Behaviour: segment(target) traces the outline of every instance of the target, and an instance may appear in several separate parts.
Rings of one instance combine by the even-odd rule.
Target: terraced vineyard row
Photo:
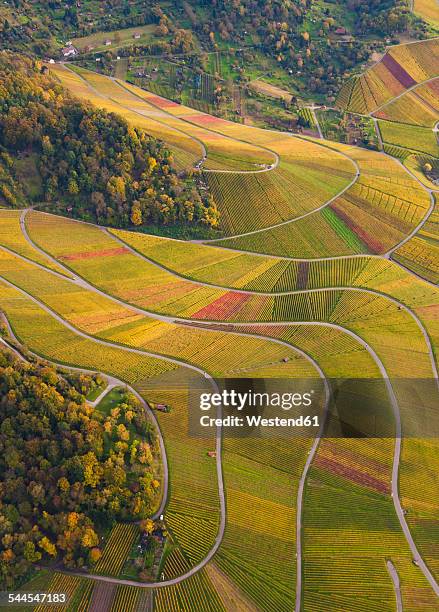
[[[436,194],[435,204],[435,208],[427,222],[412,239],[396,250],[392,257],[401,264],[423,277],[429,280],[437,285],[439,281],[439,223],[438,200],[438,194]]]
[[[439,8],[435,2],[431,0],[414,0],[414,5],[413,9],[416,14],[419,15],[428,22],[430,22],[438,27],[439,23]]]
[[[312,167],[316,164],[297,163],[297,169],[282,161],[279,167],[272,171],[258,174],[221,174],[209,173],[205,175],[212,193],[221,213],[221,226],[228,235],[243,233],[277,224],[306,213],[316,208],[339,188],[343,187],[345,177],[349,177],[349,172],[342,170],[339,174],[334,167],[330,175],[333,181],[326,181],[325,184],[319,182],[319,174],[322,168]],[[246,215],[249,206],[253,215]]]
[[[409,125],[388,121],[379,120],[379,128],[384,142],[388,144],[427,154],[435,157],[439,157],[439,145],[435,133],[429,128],[413,125]]]
[[[112,229],[112,233],[138,252],[148,258],[190,280],[216,284],[225,284],[232,288],[264,292],[281,292],[337,286],[347,286],[370,287],[374,279],[384,275],[400,276],[401,270],[387,260],[367,256],[342,259],[314,261],[294,261],[272,257],[257,256],[249,253],[236,253],[227,250],[136,233]]]
[[[393,98],[419,83],[438,76],[439,54],[439,39],[435,38],[406,45],[398,45],[390,48],[381,60],[360,76],[354,77],[343,86],[337,100],[337,104],[340,108],[354,112],[365,114],[372,112]]]
[[[21,210],[0,209],[0,244],[29,259],[39,264],[63,274],[64,273],[61,268],[39,253],[27,242],[21,230],[20,223],[20,218],[22,214]]]
[[[96,573],[108,575],[118,576],[120,573],[130,550],[139,532],[136,524],[117,524],[113,528],[107,539],[102,556],[98,561],[94,569]]]
[[[433,79],[433,80],[417,87],[391,102],[384,107],[372,114],[378,118],[404,124],[415,125],[433,128],[439,119],[439,79]]]
[[[203,570],[185,581],[170,587],[158,589],[155,595],[155,610],[158,612],[167,612],[170,610],[180,610],[195,609],[204,612],[214,612],[226,610],[225,609],[218,594],[204,570]]]
[[[307,258],[366,253],[384,253],[403,239],[409,231],[413,230],[426,213],[430,204],[427,192],[395,161],[378,153],[356,149],[338,144],[333,144],[337,149],[347,153],[357,162],[360,169],[360,179],[342,195],[335,199],[327,208],[292,223],[254,234],[215,242],[217,246],[282,256]]]

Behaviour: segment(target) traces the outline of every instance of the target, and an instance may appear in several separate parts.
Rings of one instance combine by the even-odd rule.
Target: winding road
[[[384,366],[373,348],[362,338],[347,328],[338,325],[325,322],[295,321],[283,321],[282,325],[318,325],[336,328],[352,337],[363,346],[372,357],[377,365],[386,383],[387,390],[394,414],[397,434],[395,444],[392,471],[392,498],[399,521],[414,558],[434,590],[439,596],[439,591],[437,583],[420,555],[412,538],[400,503],[398,491],[398,476],[401,448],[401,426],[398,403],[392,386]],[[190,320],[151,313],[133,306],[106,294],[73,273],[74,279],[63,279],[69,282],[80,284],[89,290],[99,293],[137,312],[142,312],[160,320],[174,323],[183,322],[187,325]],[[119,346],[87,335],[72,326],[44,304],[18,287],[22,292],[53,316],[76,333],[94,341],[114,346]],[[403,304],[388,295],[389,299],[403,308],[413,317],[424,336],[429,350],[434,375],[437,379],[437,371],[431,344],[427,332],[415,314]],[[232,333],[237,333],[233,329],[235,325],[241,328],[247,328],[250,334],[260,338],[276,342],[291,347],[289,343],[252,333],[252,328],[256,329],[261,326],[261,322],[255,323],[226,324]],[[24,235],[33,248],[35,248],[47,258],[61,266],[71,276],[73,272],[61,264],[57,260],[35,245],[27,234],[25,224],[26,211],[24,211],[21,220]],[[318,446],[319,438],[317,437],[314,443],[311,459],[306,464],[300,483],[299,489],[298,508],[302,507],[303,489],[307,473]],[[298,564],[302,562],[301,539],[299,538],[296,543]],[[193,324],[207,330],[210,322],[192,320]],[[130,347],[123,346],[124,350],[146,354],[156,357],[159,355],[149,353]],[[301,534],[301,512],[298,512],[298,522],[296,526],[296,532]],[[204,564],[210,560],[220,543],[217,539],[214,546],[215,551],[204,560]],[[326,289],[304,290],[303,292],[336,290],[333,288],[324,288]],[[278,326],[279,322],[262,323],[265,326]],[[349,288],[353,290],[364,291],[381,295],[371,290],[365,290],[358,288]],[[96,577],[97,580],[105,579],[110,582],[116,580],[103,577]],[[198,564],[193,570],[198,571],[203,565]],[[46,270],[51,273],[60,276],[56,271]],[[132,582],[126,582],[122,581],[121,584],[132,584]],[[189,577],[188,574],[179,578],[183,579]],[[165,582],[160,582],[160,586],[165,586]],[[187,367],[196,367],[183,363]],[[178,362],[170,357],[170,361]],[[297,593],[302,592],[299,587]],[[341,289],[350,289],[343,286]],[[217,440],[220,444],[220,435]],[[221,457],[219,452],[216,457]],[[43,265],[38,266],[45,269]],[[296,600],[296,610],[298,605]]]
[[[397,436],[395,447],[392,471],[392,496],[398,518],[405,536],[408,542],[413,554],[421,570],[429,581],[435,591],[439,594],[438,586],[418,552],[407,525],[401,506],[398,494],[398,475],[401,446],[400,448],[401,440],[400,439],[401,427],[398,404],[393,389],[386,371],[378,356],[372,347],[358,335],[351,331],[339,325],[323,322],[312,322],[313,325],[320,325],[326,327],[332,327],[340,330],[356,339],[368,352],[373,358],[386,382],[388,393],[394,413],[396,426]],[[57,320],[77,334],[99,343],[115,346],[115,344],[92,337],[77,329],[33,296],[27,294],[24,290],[17,288],[21,292],[26,295]],[[212,558],[219,546],[222,538],[222,534],[225,526],[225,500],[224,502],[224,513],[222,513],[224,527],[220,530],[216,541],[208,556],[199,564],[191,569],[191,573],[178,578],[177,582],[188,577],[200,569]],[[302,476],[299,491],[298,507],[302,508],[303,488],[307,473],[313,457],[316,451],[319,439],[317,438],[313,447],[312,459],[306,462],[304,474]],[[260,327],[262,323],[249,323],[247,324],[239,324],[240,329],[245,328],[250,330],[251,335],[273,341],[272,337],[262,336],[251,333],[251,329]],[[77,277],[73,279],[64,279],[68,282],[75,283],[79,283],[94,292],[103,293],[82,279]],[[152,313],[152,316],[170,322],[183,322],[187,325],[187,320],[161,315],[158,317]],[[124,346],[122,349],[155,357],[163,357],[133,348]],[[298,563],[302,563],[301,546],[300,537],[297,541],[297,555]],[[309,321],[298,322],[296,321],[284,321],[283,325],[310,325]],[[220,458],[221,443],[220,435],[217,435],[217,458]],[[301,512],[299,512],[298,522],[296,526],[296,532],[301,534]],[[202,325],[204,329],[207,329],[208,322],[204,321],[193,321],[194,324]],[[115,298],[114,300],[136,311],[140,310]],[[115,581],[117,579],[107,578],[99,576],[97,580]],[[55,259],[48,255],[44,251],[40,250],[40,252],[59,264]],[[204,374],[203,371],[193,366],[189,366],[185,363],[185,367],[191,367]],[[280,323],[264,323],[264,326],[269,325],[278,326]],[[132,584],[134,581],[122,581],[121,584]],[[227,324],[231,331],[233,331],[234,324]],[[290,346],[289,344],[278,340],[274,341]],[[24,227],[25,212],[23,213],[22,222]],[[29,237],[28,236],[29,243],[33,246],[35,246]],[[48,270],[49,272],[60,276],[57,272]],[[169,360],[180,364],[177,360],[169,358]],[[66,272],[73,274],[68,268],[65,268]],[[160,582],[160,586],[165,586],[166,582]],[[15,286],[7,280],[6,282],[11,286]],[[222,471],[221,473],[221,483],[222,481]],[[143,309],[140,311],[146,313]],[[298,589],[299,594],[301,590]]]
[[[214,544],[205,558],[187,572],[179,577],[169,580],[145,583],[140,581],[120,579],[80,572],[65,571],[65,573],[118,584],[136,586],[146,588],[163,587],[177,584],[195,574],[210,561],[218,549],[223,539],[226,521],[225,496],[221,457],[222,448],[221,439],[221,429],[219,425],[216,432],[216,443],[218,490],[220,502],[220,524]],[[22,293],[25,297],[33,302],[65,327],[79,336],[98,344],[108,346],[130,352],[173,362],[183,367],[188,367],[202,374],[209,379],[215,392],[220,392],[216,382],[209,374],[195,366],[168,357],[127,346],[123,346],[91,336],[69,323],[44,303],[29,293],[0,276],[0,281]],[[315,361],[306,353],[299,348],[280,340],[257,334],[250,334],[254,337],[270,341],[293,349],[312,364],[324,382],[326,396],[325,401],[321,427],[310,451],[310,458],[314,456],[324,427],[329,401],[329,386],[321,369]],[[305,481],[311,462],[308,456],[299,484],[298,507],[302,507],[303,490]],[[160,506],[152,518],[157,518],[163,511],[166,504],[166,498],[164,497]],[[168,474],[166,455],[163,439],[160,432],[161,448],[166,465],[166,474]],[[301,564],[301,541],[299,537],[297,562]],[[85,372],[92,371],[57,363],[63,367]],[[136,390],[130,387],[137,397],[142,401],[143,405],[148,406]],[[301,532],[301,512],[299,512],[297,528]],[[20,340],[16,336],[10,326],[10,332],[16,341],[21,344]],[[217,410],[217,418],[221,418],[222,409],[220,405]],[[128,384],[110,375],[112,379],[124,385]],[[301,571],[298,571],[298,583],[301,588]],[[51,361],[45,356],[34,353],[35,356]],[[166,482],[166,492],[168,489],[168,476]],[[155,420],[159,433],[160,428]],[[247,335],[241,332],[242,336]]]

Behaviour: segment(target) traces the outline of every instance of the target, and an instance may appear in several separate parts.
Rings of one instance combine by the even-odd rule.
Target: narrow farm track
[[[302,539],[302,525],[303,509],[304,491],[307,477],[313,461],[317,452],[324,430],[327,418],[331,394],[330,387],[328,381],[319,365],[315,361],[315,366],[324,382],[325,390],[325,405],[321,425],[309,452],[298,484],[298,488],[296,506],[296,583],[295,606],[295,612],[300,612],[303,592],[302,584],[303,578],[303,562]]]
[[[270,166],[261,169],[247,170],[210,169],[203,168],[203,172],[238,174],[257,174],[272,171],[279,165],[280,157],[276,152],[271,149],[242,140],[233,137],[228,135],[222,135],[225,140],[229,140],[240,143],[252,144],[254,146],[273,155],[275,161]],[[113,77],[108,77],[119,87],[127,91],[132,95],[144,102],[146,101],[134,92],[126,88],[121,81],[118,80]],[[190,134],[191,139],[192,138],[201,144],[204,152],[202,162],[199,167],[201,167],[208,157],[208,152],[203,142]],[[165,110],[156,105],[151,101],[148,102],[165,116],[169,116],[175,119],[175,116],[169,113]],[[196,125],[186,119],[183,116],[178,119],[191,125]],[[220,133],[207,127],[203,127],[203,129],[214,134]],[[136,111],[130,107],[125,107],[142,115],[143,113]],[[189,136],[186,131],[175,129],[188,136]]]
[[[437,193],[439,194],[439,190],[434,190],[425,186],[419,178],[399,160],[383,152],[382,154],[398,162],[399,164],[429,195],[431,203],[429,208],[424,217],[414,230],[395,246],[391,249],[383,256],[387,258],[391,258],[391,256],[396,250],[402,246],[417,234],[428,221],[435,208],[435,199],[434,194]],[[412,271],[413,274],[421,278],[419,275]],[[400,264],[396,261],[395,263]]]
[[[401,591],[400,586],[400,580],[396,569],[391,560],[387,560],[386,566],[391,577],[394,586],[396,602],[396,612],[403,612],[403,607]]]
[[[86,401],[90,406],[94,408],[107,396],[110,391],[120,385],[120,381],[111,376],[104,375],[104,378],[108,378],[108,385],[99,395],[94,401]]]
[[[320,126],[316,112],[316,108],[313,104],[312,106],[306,107],[310,110],[314,120],[319,136],[320,139],[324,139],[323,133]]]
[[[22,354],[15,348],[9,345],[7,341],[0,337],[0,344],[1,344],[11,352],[19,359],[22,361],[26,361],[26,360]]]
[[[239,174],[257,174],[272,171],[279,165],[280,158],[278,154],[272,150],[258,145],[260,149],[270,153],[273,157],[273,163],[268,167],[259,169],[243,170],[238,170],[218,169],[212,170],[203,168],[203,172]],[[63,63],[62,65],[81,79],[90,89],[94,93],[100,97],[108,100],[140,116],[151,118],[146,114],[133,107],[126,105],[122,105],[120,102],[101,92],[91,85],[82,75],[71,70],[68,64]],[[179,128],[172,126],[172,130],[183,135],[199,145],[202,152],[202,158],[196,167],[199,169],[208,157],[208,151],[203,141]],[[163,117],[161,121],[158,117],[151,120],[166,125],[166,116],[174,118],[176,117],[151,103]],[[121,89],[127,91],[132,95],[142,101],[142,98],[124,87],[118,80],[113,77],[108,77],[112,82]],[[241,143],[246,142],[229,136],[222,136],[226,139]],[[218,133],[206,128],[202,128],[214,133]],[[185,121],[183,117],[179,119]],[[167,130],[171,127],[167,125]]]

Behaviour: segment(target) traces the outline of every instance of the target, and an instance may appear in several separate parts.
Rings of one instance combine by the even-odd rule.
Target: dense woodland
[[[192,178],[179,175],[174,167],[171,153],[161,142],[148,136],[145,132],[131,127],[119,116],[93,107],[73,98],[46,74],[41,74],[39,64],[23,57],[14,57],[4,53],[0,58],[0,200],[11,206],[20,205],[21,193],[13,190],[18,181],[14,175],[14,159],[35,153],[37,170],[42,179],[43,189],[40,199],[52,204],[52,210],[66,211],[74,216],[120,227],[176,223],[209,227],[217,225],[218,213],[209,196],[201,197]]]
[[[148,0],[82,0],[81,4],[73,0],[8,0],[8,4],[14,13],[19,15],[23,18],[16,20],[11,18],[9,12],[2,15],[0,11],[0,35],[1,47],[16,50],[26,50],[42,56],[59,48],[52,36],[57,36],[62,39],[66,36],[81,36],[97,31],[110,30],[159,22],[152,10],[154,5]]]
[[[11,0],[10,4],[23,16],[24,22],[17,23],[0,14],[0,36],[2,47],[17,50],[25,49],[41,56],[59,52],[60,46],[52,36],[65,41],[66,37],[85,36],[97,31],[111,30],[139,25],[156,24],[156,36],[149,44],[125,46],[121,51],[122,55],[185,53],[196,51],[209,51],[225,44],[239,46],[255,45],[288,71],[300,71],[311,91],[332,96],[338,89],[345,74],[369,58],[374,41],[406,31],[408,26],[415,33],[422,34],[427,26],[410,13],[408,0],[336,0],[325,2],[310,0],[194,0],[164,3],[141,0],[128,0],[106,1],[84,0],[80,2],[55,0],[45,3],[35,0]],[[339,44],[332,36],[338,27],[346,27],[353,38],[348,44]],[[311,14],[319,16],[311,19]]]
[[[84,394],[97,382],[89,377],[61,372],[39,361],[31,362],[21,361],[6,350],[0,351],[0,588],[6,589],[28,574],[32,564],[61,560],[67,568],[92,566],[101,556],[101,532],[117,519],[143,519],[151,514],[150,503],[159,490],[159,482],[155,480],[152,466],[157,452],[157,439],[141,405],[132,394],[125,394],[120,404],[107,414],[99,412],[87,405]]]
[[[321,93],[333,93],[340,83],[340,79],[344,73],[367,59],[370,53],[370,42],[361,39],[361,35],[367,34],[369,38],[375,34],[379,37],[392,35],[405,30],[411,17],[405,0],[344,0],[324,4],[323,14],[320,23],[310,22],[308,15],[311,7],[318,3],[313,0],[203,0],[184,3],[195,32],[206,44],[221,40],[246,45],[244,33],[257,35],[264,53],[270,55],[287,70],[300,71],[307,80],[309,90]],[[347,24],[343,16],[338,20],[333,16],[344,12],[349,21],[353,19],[355,26],[354,31],[349,31],[356,36],[349,44],[335,44],[330,35],[339,27]],[[201,20],[193,9],[197,4],[204,7],[206,18]]]

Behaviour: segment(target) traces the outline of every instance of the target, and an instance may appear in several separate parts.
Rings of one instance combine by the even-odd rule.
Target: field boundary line
[[[78,329],[63,318],[44,303],[29,293],[0,275],[0,281],[15,289],[32,301],[53,318],[75,334],[95,343],[137,354],[143,355],[174,363],[174,364],[194,370],[206,377],[217,393],[218,389],[216,381],[206,372],[198,367],[173,358],[131,347],[123,345],[123,346],[91,336]],[[213,546],[203,561],[190,569],[184,577],[189,577],[195,573],[200,569],[213,557],[220,545],[224,536],[226,521],[226,511],[224,485],[222,467],[222,445],[221,426],[218,426],[216,432],[216,462],[218,486],[219,506],[219,511],[220,517],[217,535]],[[220,405],[217,410],[217,418],[221,418],[222,412],[222,408]],[[130,581],[120,583],[122,584],[130,584]],[[177,584],[172,581],[168,584]],[[39,357],[45,359],[44,355]]]

